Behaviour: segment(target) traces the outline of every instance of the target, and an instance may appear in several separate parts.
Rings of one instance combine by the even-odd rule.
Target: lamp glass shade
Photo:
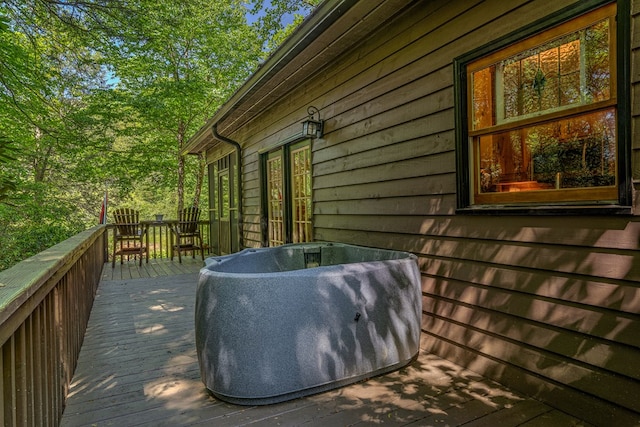
[[[303,134],[308,137],[317,137],[318,127],[319,123],[313,120],[307,120],[303,122]]]
[[[323,134],[323,120],[317,121],[310,118],[303,122],[302,121],[303,127],[303,135],[307,137],[314,138],[321,138]]]

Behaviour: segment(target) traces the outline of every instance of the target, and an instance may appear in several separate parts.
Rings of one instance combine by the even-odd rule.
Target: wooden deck
[[[194,341],[193,314],[197,271],[203,263],[189,259],[180,264],[176,261],[151,261],[140,268],[133,261],[112,269],[110,263],[105,266],[62,421],[62,426],[132,426],[143,425],[166,426],[207,425],[223,426],[256,425],[367,425],[372,424],[438,426],[585,426],[589,425],[535,400],[524,397],[453,363],[424,352],[410,365],[399,371],[325,393],[268,406],[238,406],[222,402],[210,396],[200,380]]]

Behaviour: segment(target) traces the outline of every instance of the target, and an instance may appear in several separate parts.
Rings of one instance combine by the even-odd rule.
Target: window
[[[482,49],[482,54],[460,59],[457,65],[465,82],[458,82],[458,99],[459,153],[464,159],[457,164],[469,176],[459,181],[459,190],[465,194],[458,202],[463,206],[588,203],[618,203],[621,172],[620,151],[625,147],[619,141],[618,71],[616,49],[616,3],[611,3],[525,37],[508,42],[500,49],[488,52],[489,47]]]
[[[312,197],[311,174],[311,149],[309,141],[305,141],[295,144],[287,145],[271,151],[263,156],[263,189],[264,201],[263,206],[266,228],[263,232],[266,246],[276,246],[288,243],[299,243],[312,241]]]

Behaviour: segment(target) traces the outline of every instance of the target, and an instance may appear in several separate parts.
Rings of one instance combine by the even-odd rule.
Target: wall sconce
[[[309,106],[307,110],[309,116],[306,120],[302,122],[303,128],[303,136],[311,138],[321,138],[323,135],[323,127],[324,121],[321,119],[319,110],[313,106]],[[316,112],[319,117],[316,121],[315,117]]]

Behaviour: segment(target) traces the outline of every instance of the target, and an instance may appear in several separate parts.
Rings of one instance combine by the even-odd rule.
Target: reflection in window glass
[[[608,110],[506,132],[491,134],[479,137],[480,178],[480,192],[508,192],[549,189],[576,188],[585,188],[615,185],[616,169],[615,109]]]
[[[510,57],[473,73],[472,77],[473,99],[473,129],[480,129],[507,121],[575,106],[593,103],[610,99],[611,93],[611,78],[609,44],[609,20],[607,19],[588,27],[545,44]]]

